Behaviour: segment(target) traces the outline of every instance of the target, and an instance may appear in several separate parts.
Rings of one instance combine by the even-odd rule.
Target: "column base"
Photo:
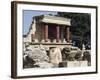
[[[39,39],[35,39],[31,42],[36,43],[40,42],[37,40]]]
[[[43,43],[51,43],[50,39],[45,40],[43,39],[40,41]]]

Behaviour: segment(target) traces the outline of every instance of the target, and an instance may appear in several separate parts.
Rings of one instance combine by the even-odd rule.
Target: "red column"
[[[72,35],[70,31],[70,38],[69,36],[70,40],[70,43],[72,43]]]
[[[49,25],[45,24],[44,29],[44,37],[46,43],[48,40],[48,26]]]
[[[56,26],[56,41],[59,42],[59,38],[60,34],[59,35],[60,31],[59,26]]]
[[[31,41],[34,42],[35,40],[35,34],[31,34]]]
[[[66,31],[67,34],[66,37],[68,43],[70,40],[70,28],[68,27],[67,26]]]

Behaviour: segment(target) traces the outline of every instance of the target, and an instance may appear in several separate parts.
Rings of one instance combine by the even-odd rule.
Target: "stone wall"
[[[44,27],[42,23],[36,23],[36,28],[35,37],[38,41],[39,39],[39,43],[44,37],[44,29],[43,31]]]
[[[59,67],[83,67],[88,66],[88,61],[64,61],[60,63],[59,62]]]
[[[31,42],[31,34],[35,34],[35,39],[40,42],[43,38],[44,37],[43,26],[44,28],[43,24],[42,24],[38,22],[35,22],[31,24],[29,32],[28,31],[26,38],[25,36],[23,40],[25,41],[23,42]]]

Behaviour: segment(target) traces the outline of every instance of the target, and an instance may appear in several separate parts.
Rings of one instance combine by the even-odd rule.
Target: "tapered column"
[[[31,41],[34,42],[35,40],[35,34],[31,34]]]
[[[69,36],[70,42],[71,44],[72,42],[72,33],[70,31],[70,38]]]
[[[64,36],[64,26],[62,26],[61,29],[61,39],[63,42]]]
[[[66,36],[67,42],[70,42],[70,28],[68,27],[66,27]]]
[[[45,24],[44,27],[44,39],[46,43],[48,40],[48,24]]]
[[[59,26],[57,24],[56,29],[56,41],[59,42],[60,32]]]

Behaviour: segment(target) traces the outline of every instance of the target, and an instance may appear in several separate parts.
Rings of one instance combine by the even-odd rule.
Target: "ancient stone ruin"
[[[41,15],[39,16],[37,16],[33,17],[33,20],[31,25],[29,31],[25,37],[23,37],[23,68],[47,68],[70,67],[88,66],[92,65],[91,64],[91,57],[90,50],[80,50],[79,48],[72,45],[73,44],[72,42],[70,29],[71,25],[71,19],[64,18],[55,16]]]

